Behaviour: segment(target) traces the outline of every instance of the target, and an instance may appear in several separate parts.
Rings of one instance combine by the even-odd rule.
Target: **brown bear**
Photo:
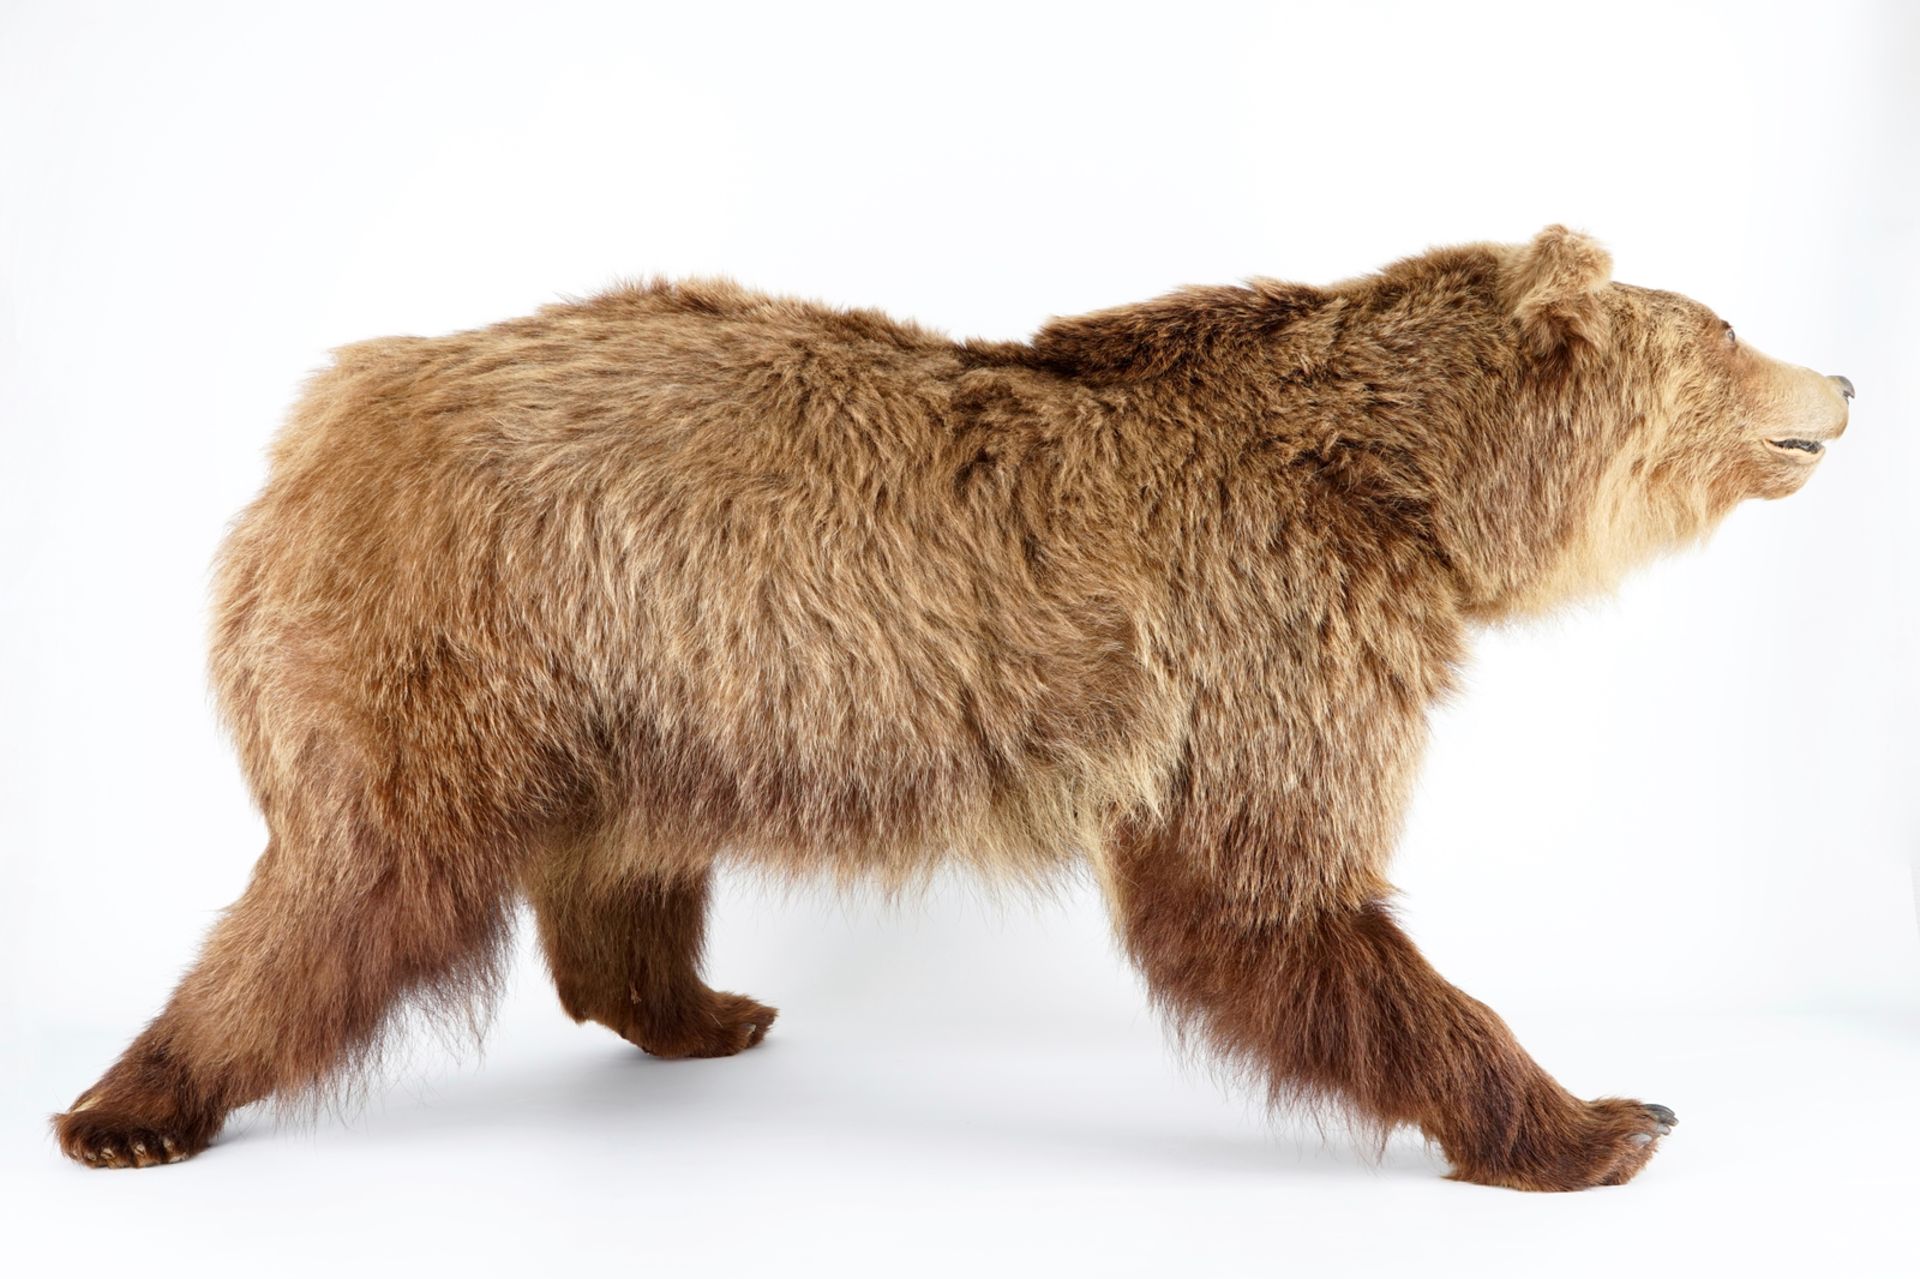
[[[705,985],[698,970],[710,882],[720,864],[911,883],[945,860],[1030,879],[1089,863],[1160,1006],[1280,1097],[1335,1101],[1378,1130],[1417,1124],[1465,1180],[1542,1191],[1624,1182],[1645,1164],[1674,1115],[1634,1100],[1578,1100],[1529,1058],[1495,1014],[1439,977],[1393,921],[1386,870],[1435,699],[1448,689],[1470,630],[1603,588],[1640,560],[1703,536],[1736,502],[1797,490],[1848,421],[1850,383],[1761,355],[1700,303],[1611,280],[1605,251],[1555,226],[1528,244],[1441,248],[1328,288],[1254,279],[1049,323],[1029,342],[958,342],[911,324],[705,282],[626,287],[471,333],[350,345],[313,381],[275,447],[269,483],[233,529],[220,557],[211,667],[220,703],[271,836],[249,883],[161,1014],[54,1125],[64,1152],[95,1167],[153,1166],[202,1151],[236,1106],[308,1093],[366,1058],[396,1005],[485,993],[518,896],[530,897],[562,1007],[664,1057],[726,1056],[760,1042],[776,1010]]]

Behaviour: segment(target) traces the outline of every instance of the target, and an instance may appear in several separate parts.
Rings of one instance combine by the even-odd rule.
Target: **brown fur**
[[[1703,306],[1609,281],[1605,252],[1557,227],[1530,245],[1442,249],[1326,289],[1256,280],[1051,323],[1029,343],[957,343],[914,326],[705,282],[624,288],[477,332],[353,345],[315,380],[276,447],[270,481],[221,555],[213,659],[215,687],[273,837],[249,884],[161,1015],[55,1126],[66,1152],[96,1166],[144,1165],[198,1152],[234,1106],[315,1087],[366,1053],[397,1003],[485,990],[515,897],[530,896],[563,1006],[663,1056],[725,1055],[759,1042],[775,1011],[705,986],[697,975],[709,877],[722,861],[908,883],[948,858],[1022,878],[1088,859],[1159,1002],[1183,1025],[1287,1094],[1332,1097],[1375,1126],[1418,1124],[1470,1180],[1545,1190],[1624,1181],[1644,1163],[1672,1115],[1627,1101],[1576,1101],[1532,1062],[1491,1012],[1438,978],[1391,920],[1385,871],[1435,698],[1448,688],[1470,626],[1553,606],[1709,529],[1736,501],[1796,489],[1814,455],[1769,441],[1837,436],[1847,415],[1837,383],[1739,347]]]

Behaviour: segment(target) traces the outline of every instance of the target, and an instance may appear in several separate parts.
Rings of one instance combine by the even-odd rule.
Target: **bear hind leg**
[[[255,1101],[312,1092],[369,1055],[394,1006],[409,998],[456,1007],[489,990],[510,922],[511,885],[489,840],[462,845],[471,855],[432,840],[390,835],[357,818],[326,826],[296,822],[294,839],[278,831],[255,868],[247,889],[215,926],[195,963],[161,1012],[102,1077],[52,1122],[65,1154],[93,1167],[142,1167],[185,1159],[209,1146],[232,1110]]]
[[[743,995],[713,990],[699,977],[712,875],[711,868],[655,873],[622,870],[609,874],[607,866],[579,856],[555,856],[539,867],[528,886],[535,907],[542,944],[564,1010],[577,1021],[595,1020],[652,1055],[670,1059],[729,1056],[761,1043],[779,1011]]]

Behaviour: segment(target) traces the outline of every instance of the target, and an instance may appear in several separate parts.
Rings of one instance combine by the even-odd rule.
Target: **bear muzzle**
[[[1843,435],[1849,422],[1849,406],[1855,395],[1855,388],[1850,379],[1842,375],[1826,375],[1826,382],[1839,396],[1839,415],[1834,425],[1827,429],[1816,432],[1806,432],[1766,440],[1768,447],[1797,461],[1811,462],[1823,454],[1826,443]]]

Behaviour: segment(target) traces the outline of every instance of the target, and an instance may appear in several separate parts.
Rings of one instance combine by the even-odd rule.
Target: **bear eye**
[[[1737,338],[1735,330],[1730,323],[1723,322],[1723,328],[1725,340],[1729,347],[1737,346]]]

